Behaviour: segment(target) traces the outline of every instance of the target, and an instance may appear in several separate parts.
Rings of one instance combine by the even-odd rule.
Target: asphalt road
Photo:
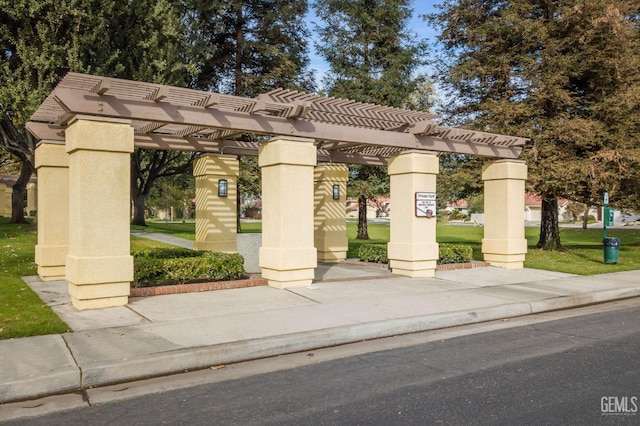
[[[367,343],[367,348],[355,355],[343,357],[350,350],[338,348],[249,363],[244,366],[226,366],[220,370],[247,370],[242,374],[212,383],[166,391],[171,386],[155,384],[157,393],[113,402],[100,402],[97,393],[93,396],[95,406],[29,419],[15,420],[10,424],[51,425],[156,425],[161,424],[272,425],[361,425],[438,424],[470,425],[474,424],[543,425],[640,424],[640,300],[607,305],[612,310],[558,320],[540,322],[524,319],[527,325],[507,328],[498,323],[495,330],[456,337],[449,331],[429,334],[420,345],[405,337]],[[333,360],[305,364],[301,359],[315,357]],[[279,368],[261,367],[261,362],[281,364]],[[287,362],[304,365],[296,368],[283,367]],[[193,374],[217,374],[210,371]],[[576,310],[564,315],[576,315]]]

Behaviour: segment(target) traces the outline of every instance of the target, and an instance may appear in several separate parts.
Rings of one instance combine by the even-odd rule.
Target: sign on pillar
[[[436,241],[436,176],[439,170],[439,163],[437,155],[430,153],[406,152],[393,157],[389,161],[388,172],[390,179],[391,198],[393,202],[393,211],[390,222],[390,241],[388,245],[388,256],[393,274],[411,277],[434,277],[439,251],[439,247]]]

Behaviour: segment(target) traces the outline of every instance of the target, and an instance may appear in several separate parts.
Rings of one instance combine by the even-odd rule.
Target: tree
[[[309,32],[303,20],[308,9],[307,1],[267,0],[247,0],[217,1],[188,0],[186,17],[189,30],[189,45],[193,46],[194,58],[200,65],[200,72],[192,84],[194,88],[242,96],[254,97],[267,91],[280,87],[289,89],[310,91],[314,89],[313,73],[309,68],[308,48]],[[241,233],[240,220],[241,196],[260,194],[260,171],[254,159],[241,155],[237,197],[238,214],[237,229]],[[262,138],[255,135],[243,135],[244,140],[256,142]]]
[[[0,112],[8,120],[4,120],[2,144],[22,161],[22,172],[14,188],[13,221],[23,221],[22,193],[33,171],[34,144],[24,129],[25,122],[63,75],[70,71],[94,73],[109,76],[178,85],[192,79],[187,77],[197,69],[185,59],[181,10],[167,0],[130,2],[123,0],[102,1],[88,0],[61,2],[43,0],[38,2],[16,1],[2,1],[0,11],[0,53],[4,57],[0,69]],[[133,156],[142,155],[138,149]]]
[[[386,171],[386,167],[352,166],[349,172],[350,179],[347,184],[347,195],[354,197],[358,200],[358,225],[356,239],[360,239],[365,240],[369,239],[368,233],[367,210],[368,201],[374,199],[379,196],[389,194],[389,179]]]
[[[194,50],[196,61],[200,66],[200,72],[192,85],[196,88],[241,96],[255,97],[261,93],[278,87],[307,90],[313,90],[313,72],[309,70],[308,48],[309,32],[304,23],[304,18],[308,8],[307,1],[267,0],[234,0],[228,1],[186,0],[186,23],[189,29],[189,44]]]
[[[424,55],[425,43],[417,41],[415,36],[408,31],[407,27],[412,14],[411,1],[405,0],[380,1],[376,0],[319,0],[315,2],[316,13],[323,23],[318,29],[319,40],[316,44],[317,51],[330,64],[330,70],[323,81],[326,92],[331,96],[352,99],[357,101],[397,107],[430,107],[427,94],[430,89],[423,76],[415,77],[415,72],[421,64],[420,55]],[[387,179],[379,179],[382,175],[386,176],[386,170],[363,166],[357,166],[350,169],[350,192],[358,197],[359,208],[358,239],[368,239],[366,212],[367,200],[374,196],[388,193],[388,183],[381,185]]]
[[[73,4],[50,1],[29,2],[25,1],[0,1],[0,145],[20,160],[21,164],[20,176],[13,187],[12,204],[12,223],[25,223],[23,195],[30,177],[34,171],[34,141],[24,129],[24,124],[56,83],[59,77],[65,73],[69,66],[70,59],[78,56],[78,47],[70,36],[72,30],[82,20]],[[98,30],[105,26],[97,26]]]
[[[497,0],[480,2],[468,0],[447,0],[441,6],[441,11],[427,18],[442,30],[439,38],[444,50],[441,84],[448,89],[448,97],[455,100],[446,111],[460,122],[478,129],[529,137],[532,141],[522,153],[529,167],[529,188],[542,197],[542,218],[538,248],[561,249],[557,199],[561,196],[590,204],[609,185],[619,201],[638,190],[629,182],[638,181],[637,163],[640,159],[638,139],[638,88],[640,40],[638,29],[639,6],[631,2],[612,0],[585,2],[576,0],[556,1]]]

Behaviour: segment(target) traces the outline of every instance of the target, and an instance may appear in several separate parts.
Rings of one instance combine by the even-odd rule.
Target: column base
[[[437,260],[423,261],[408,261],[389,259],[392,274],[414,278],[430,278],[435,277],[435,273],[437,264]]]
[[[87,300],[81,300],[77,299],[72,296],[71,299],[72,305],[78,310],[100,309],[104,308],[124,306],[128,304],[128,296]]]
[[[95,309],[118,306],[122,306],[127,304],[130,290],[130,282],[107,283],[84,285],[79,285],[69,282],[68,289],[74,307],[78,309]]]
[[[509,269],[522,269],[524,266],[524,262],[527,251],[527,239],[483,239],[482,244],[483,260],[494,266]]]
[[[66,271],[66,257],[68,250],[68,245],[35,245],[35,262],[37,265],[37,270],[38,274],[43,281],[49,281],[65,279]]]
[[[512,255],[486,254],[484,256],[484,261],[489,263],[492,266],[498,267],[506,269],[523,269],[525,256],[524,254]]]
[[[347,255],[347,251],[345,250],[343,251],[332,251],[324,252],[318,251],[317,259],[321,262],[332,263],[338,263],[346,260]]]
[[[268,281],[268,285],[272,287],[281,289],[303,287],[311,285],[315,275],[315,271],[314,268],[293,270],[277,270],[262,268],[262,277]]]
[[[65,280],[65,265],[61,266],[37,266],[37,273],[41,281],[48,281]]]

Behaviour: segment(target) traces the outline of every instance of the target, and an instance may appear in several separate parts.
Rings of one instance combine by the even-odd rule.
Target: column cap
[[[482,172],[482,180],[484,181],[509,179],[516,180],[527,180],[527,166],[524,160],[498,160],[490,162],[484,164]]]
[[[79,150],[131,153],[134,151],[134,130],[129,120],[109,119],[101,119],[93,117],[78,115],[73,118],[65,133],[66,145],[66,151],[69,153]]]
[[[310,166],[316,166],[317,162],[317,150],[315,145],[313,144],[314,140],[305,138],[274,138],[262,144],[259,150],[259,166],[264,167],[282,164]]]
[[[36,147],[35,153],[34,166],[37,169],[44,167],[56,167],[69,168],[69,157],[65,149],[65,144],[57,142],[50,143],[45,140],[39,143]]]
[[[401,153],[390,158],[388,164],[388,175],[395,175],[412,173],[427,174],[439,174],[439,158],[435,153],[410,151]]]

